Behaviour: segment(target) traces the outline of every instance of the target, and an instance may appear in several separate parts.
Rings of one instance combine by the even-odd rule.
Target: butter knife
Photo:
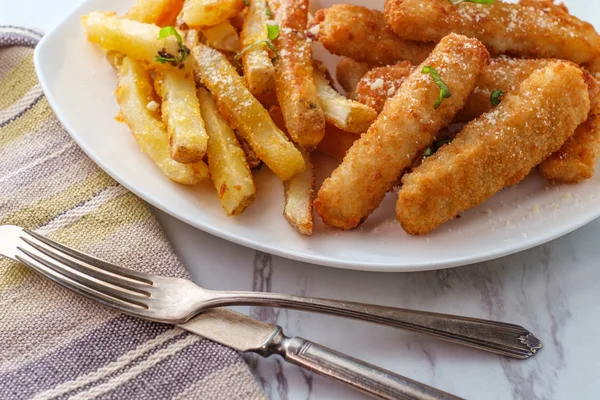
[[[377,398],[389,400],[405,399],[432,400],[447,400],[460,398],[450,394],[359,360],[314,343],[299,337],[287,337],[279,326],[262,322],[228,309],[212,309],[201,314],[186,323],[179,326],[185,330],[239,351],[255,353],[266,358],[275,355],[279,355],[288,362],[320,375],[336,380]]]

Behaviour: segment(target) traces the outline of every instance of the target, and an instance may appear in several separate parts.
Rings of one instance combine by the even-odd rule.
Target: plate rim
[[[61,124],[84,153],[109,176],[144,201],[171,216],[195,228],[224,240],[258,251],[301,262],[329,267],[359,271],[396,273],[401,272],[419,272],[437,270],[465,266],[488,261],[519,253],[544,244],[566,235],[600,218],[600,211],[588,215],[584,218],[543,234],[534,238],[524,240],[521,245],[510,248],[503,248],[476,256],[467,256],[448,258],[441,261],[432,261],[414,262],[407,264],[384,262],[369,263],[362,261],[343,260],[317,254],[313,254],[309,256],[293,250],[283,250],[275,246],[250,239],[217,228],[210,224],[192,220],[172,210],[169,205],[137,188],[134,182],[130,182],[115,171],[99,157],[95,155],[94,150],[85,145],[75,130],[64,115],[49,85],[41,54],[49,43],[54,43],[54,38],[60,30],[81,14],[93,0],[86,0],[71,11],[51,30],[44,35],[34,50],[34,64],[40,85],[48,102]]]

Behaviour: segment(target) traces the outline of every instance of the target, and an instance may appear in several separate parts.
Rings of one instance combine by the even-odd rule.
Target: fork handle
[[[298,337],[288,338],[281,333],[274,339],[271,346],[264,355],[278,354],[291,363],[318,374],[338,381],[353,387],[367,394],[380,399],[393,400],[459,400],[460,398],[421,383],[380,368]]]
[[[214,298],[208,301],[208,307],[243,305],[266,306],[286,308],[330,314],[381,324],[409,331],[428,335],[452,342],[510,357],[520,359],[530,358],[543,344],[530,332],[521,326],[510,324],[479,319],[382,306],[350,302],[258,292],[212,292]]]

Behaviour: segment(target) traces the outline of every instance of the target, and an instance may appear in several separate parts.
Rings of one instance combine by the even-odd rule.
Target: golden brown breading
[[[596,164],[600,155],[600,96],[598,96],[598,86],[594,78],[585,73],[586,79],[590,85],[590,98],[597,99],[598,106],[593,107],[588,121],[581,125],[561,149],[541,164],[540,169],[543,176],[550,180],[563,183],[576,183],[594,176]],[[494,108],[490,100],[492,91],[498,89],[507,93],[515,90],[534,71],[542,68],[557,60],[545,59],[517,59],[506,57],[492,59],[489,66],[479,80],[473,92],[466,102],[465,106],[457,115],[454,122],[468,122],[475,119]],[[410,72],[409,67],[400,65],[394,66],[378,67],[367,74],[359,84],[357,88],[356,100],[373,107],[380,112],[385,102],[391,95],[393,91],[388,89],[399,86]],[[373,84],[377,78],[383,79],[383,84]]]
[[[492,58],[489,66],[479,80],[473,92],[462,110],[457,115],[455,122],[468,122],[478,117],[487,112],[491,111],[494,107],[490,100],[493,90],[501,90],[506,93],[513,92],[518,89],[520,84],[533,72],[544,67],[557,60],[547,59],[518,59],[507,57]]]
[[[404,229],[410,234],[425,234],[453,218],[461,212],[473,208],[504,188],[520,182],[541,161],[560,148],[586,118],[590,109],[590,98],[582,70],[573,64],[562,62],[556,62],[541,70],[535,71],[521,85],[518,93],[507,95],[498,107],[467,125],[452,143],[443,147],[414,171],[403,178],[396,209],[397,217]]]
[[[311,151],[322,139],[325,133],[325,117],[318,97],[313,75],[312,51],[306,33],[306,29],[308,14],[308,0],[287,0],[278,8],[276,16],[280,27],[280,33],[275,42],[280,57],[277,63],[275,71],[275,85],[277,98],[283,114],[288,132],[295,142],[306,150]]]
[[[513,91],[534,71],[542,68],[556,60],[546,59],[518,59],[506,57],[499,57],[491,60],[489,65],[484,72],[464,107],[458,114],[454,122],[468,122],[493,109],[490,99],[493,90],[501,90],[505,92]],[[372,107],[380,113],[387,99],[393,97],[396,91],[415,67],[411,63],[403,62],[393,65],[374,68],[363,77],[357,86],[356,100]]]
[[[569,60],[581,64],[589,62],[600,55],[600,37],[591,24],[582,21],[566,12],[563,7],[555,6],[549,7],[546,2],[527,1],[522,4],[510,4],[498,1],[492,4],[479,4],[464,2],[455,5],[447,0],[386,0],[385,15],[388,25],[401,37],[411,40],[437,41],[449,33],[454,32],[479,39],[494,53],[536,58],[557,58]]]
[[[363,7],[346,4],[338,4],[326,9],[318,10],[308,31],[330,52],[337,55],[346,56],[360,62],[379,65],[391,64],[401,60],[406,60],[416,63],[422,62],[428,55],[433,48],[435,44],[413,42],[401,39],[386,27],[385,20],[383,13]]]
[[[326,130],[326,134],[315,150],[316,151],[338,159],[342,161],[348,151],[360,136],[355,134],[343,131],[331,125],[327,125]]]
[[[387,102],[383,112],[369,129],[350,149],[342,163],[324,183],[320,190],[314,206],[327,225],[345,229],[355,228],[370,215],[396,181],[402,171],[410,165],[418,152],[430,144],[439,130],[448,124],[463,105],[489,61],[489,53],[479,41],[459,35],[452,34],[444,38],[425,61],[405,82],[394,98]],[[452,97],[444,99],[438,109],[433,108],[440,94],[440,89],[431,76],[421,72],[425,64],[435,68],[452,93]]]
[[[600,90],[597,80],[591,76],[587,76],[587,81],[592,102],[592,106],[588,120],[578,127],[573,136],[563,145],[559,151],[554,153],[539,166],[540,173],[547,179],[561,183],[577,183],[583,180],[593,178],[597,162],[600,157]]]
[[[539,171],[546,179],[560,183],[574,184],[593,177],[595,172],[595,168],[600,152],[600,115],[596,114],[590,116],[586,122],[578,127],[574,135],[563,145],[559,151],[555,153],[543,162],[539,167]]]
[[[367,72],[371,70],[371,65],[367,63],[362,63],[347,57],[343,57],[338,64],[336,68],[336,79],[339,84],[344,90],[348,98],[354,99],[357,86],[359,82]]]
[[[379,113],[383,110],[385,103],[387,99],[393,97],[402,84],[413,71],[415,66],[406,60],[397,64],[383,67],[377,67],[369,71],[359,82],[356,88],[356,100],[373,108]]]

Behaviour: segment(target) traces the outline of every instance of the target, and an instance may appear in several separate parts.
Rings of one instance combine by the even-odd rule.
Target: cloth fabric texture
[[[266,398],[264,393],[239,353],[171,326],[144,321],[116,313],[72,293],[17,263],[0,258],[0,399],[238,399],[249,400]],[[146,205],[103,172],[78,148],[58,122],[44,96],[36,77],[33,64],[33,48],[42,35],[34,30],[14,27],[0,27],[0,225],[12,224],[31,229],[73,247],[124,267],[162,275],[188,278],[187,274]]]

